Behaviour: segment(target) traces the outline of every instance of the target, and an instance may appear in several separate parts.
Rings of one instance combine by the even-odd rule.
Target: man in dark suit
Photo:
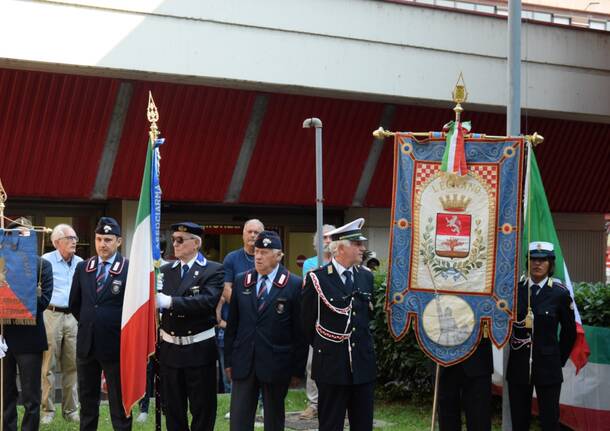
[[[491,342],[488,337],[483,337],[471,356],[461,363],[446,367],[440,367],[438,394],[439,431],[462,431],[462,409],[465,414],[467,431],[491,431],[491,401],[492,397],[491,384],[491,379],[493,371],[493,360]]]
[[[101,373],[104,372],[108,389],[108,395],[111,419],[114,430],[131,430],[131,417],[126,417],[122,404],[120,370],[120,341],[122,309],[128,268],[128,260],[120,255],[118,249],[122,242],[120,225],[111,217],[101,217],[95,229],[95,244],[97,255],[79,263],[76,268],[72,283],[69,302],[70,310],[78,322],[77,345],[77,361],[78,389],[81,408],[80,431],[97,430],[99,415]]]
[[[194,431],[213,430],[216,417],[216,372],[217,350],[215,336],[216,315],[215,310],[223,289],[224,272],[221,264],[207,260],[199,251],[202,245],[203,228],[195,223],[185,222],[172,225],[172,239],[176,261],[162,266],[163,282],[162,292],[157,294],[157,305],[162,311],[159,354],[161,385],[165,417],[168,431]],[[192,414],[192,422],[190,428],[188,422],[187,407]]]
[[[301,329],[300,310],[302,279],[291,273],[280,264],[283,254],[281,241],[277,233],[270,231],[262,231],[255,240],[255,269],[238,275],[233,285],[227,329],[225,335],[225,362],[227,376],[233,380],[230,413],[232,431],[253,431],[259,390],[262,388],[263,400],[265,406],[264,425],[265,430],[284,431],[285,415],[285,399],[289,385],[296,386],[304,375],[307,352]]]
[[[319,427],[320,431],[336,431],[343,430],[345,414],[347,410],[351,430],[373,430],[373,403],[376,366],[373,340],[369,326],[372,310],[373,277],[371,272],[361,266],[366,240],[361,231],[365,219],[361,218],[327,233],[331,238],[329,249],[333,257],[331,262],[319,269],[310,272],[307,276],[302,299],[302,318],[305,337],[309,344],[313,346],[312,377],[316,382],[319,391],[318,406]]]
[[[555,260],[554,247],[552,243],[537,241],[529,244],[529,278],[518,284],[517,311],[517,320],[513,324],[513,331],[510,342],[510,351],[506,377],[508,384],[512,424],[514,430],[528,430],[530,426],[532,393],[535,386],[538,401],[540,422],[542,431],[559,430],[559,400],[563,379],[562,368],[567,362],[576,338],[576,328],[573,303],[568,289],[557,280],[552,278]]]
[[[18,367],[21,385],[21,395],[24,408],[24,415],[22,420],[21,429],[25,431],[39,430],[41,393],[41,375],[43,351],[47,350],[47,340],[43,317],[43,313],[51,299],[53,287],[53,271],[50,263],[44,259],[38,258],[36,274],[40,274],[41,291],[38,293],[37,302],[36,321],[35,325],[5,325],[3,333],[8,349],[3,360],[3,387],[4,393],[3,426],[6,431],[17,431],[17,404],[18,394],[16,382]],[[9,225],[8,229],[22,228],[26,230],[32,226],[28,219],[21,218]],[[12,235],[22,235],[26,232],[13,231]]]

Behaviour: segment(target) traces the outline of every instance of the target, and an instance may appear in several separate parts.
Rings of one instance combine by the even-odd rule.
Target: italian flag
[[[156,270],[153,262],[153,237],[151,212],[155,213],[155,209],[151,206],[153,202],[153,175],[156,170],[153,165],[157,161],[153,142],[151,138],[149,142],[134,232],[129,260],[130,264],[127,277],[122,314],[120,360],[122,401],[126,415],[130,416],[132,407],[144,396],[146,389],[146,373],[148,357],[155,353],[156,333],[156,315],[155,292]]]
[[[471,122],[455,122],[453,121],[446,124],[443,128],[446,134],[446,146],[441,165],[441,171],[462,176],[467,174],[467,166],[466,162],[464,138],[465,132],[469,132],[471,128]]]
[[[575,317],[577,328],[577,337],[570,358],[564,369],[564,380],[560,398],[561,422],[576,430],[610,430],[610,357],[610,328],[583,327],[577,307],[574,302]],[[553,243],[556,256],[554,277],[560,279],[569,290],[574,299],[573,288],[554,226],[537,163],[533,151],[529,151],[529,166],[526,182],[527,197],[523,238],[524,256],[526,256],[527,241],[545,241]]]

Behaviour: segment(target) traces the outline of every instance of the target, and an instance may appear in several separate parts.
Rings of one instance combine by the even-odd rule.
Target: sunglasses
[[[196,238],[190,237],[191,238],[186,238],[179,236],[177,237],[172,237],[172,241],[173,243],[182,244],[186,241],[189,240],[193,240]]]

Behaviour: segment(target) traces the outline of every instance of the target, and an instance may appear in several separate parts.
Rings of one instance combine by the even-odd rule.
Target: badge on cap
[[[112,231],[112,227],[109,225],[105,225],[103,228],[104,232],[107,234]]]
[[[178,225],[178,230],[182,232],[186,232],[187,230],[188,229],[184,226],[180,225],[179,227]]]
[[[262,241],[265,248],[269,246],[271,244],[271,240],[268,238],[264,238]]]

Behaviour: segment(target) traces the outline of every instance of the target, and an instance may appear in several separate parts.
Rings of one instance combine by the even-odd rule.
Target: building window
[[[496,7],[491,5],[487,5],[477,4],[476,6],[476,10],[480,12],[492,14],[495,14],[496,12]],[[499,10],[498,13],[500,13]]]
[[[607,26],[607,25],[606,21],[596,20],[590,19],[589,22],[589,28],[593,29],[602,30],[606,30]]]
[[[454,8],[455,7],[455,3],[454,1],[444,0],[436,0],[436,5],[438,6],[450,8]]]
[[[540,12],[533,12],[533,19],[537,21],[548,22],[552,22],[552,16],[550,13]]]
[[[567,25],[571,25],[571,18],[569,17],[563,16],[553,15],[553,22],[558,24]]]
[[[473,11],[475,10],[475,4],[466,2],[456,1],[455,3],[455,7],[458,9]]]
[[[532,19],[533,17],[533,13],[531,11],[523,10],[522,10],[521,14],[523,19]]]

